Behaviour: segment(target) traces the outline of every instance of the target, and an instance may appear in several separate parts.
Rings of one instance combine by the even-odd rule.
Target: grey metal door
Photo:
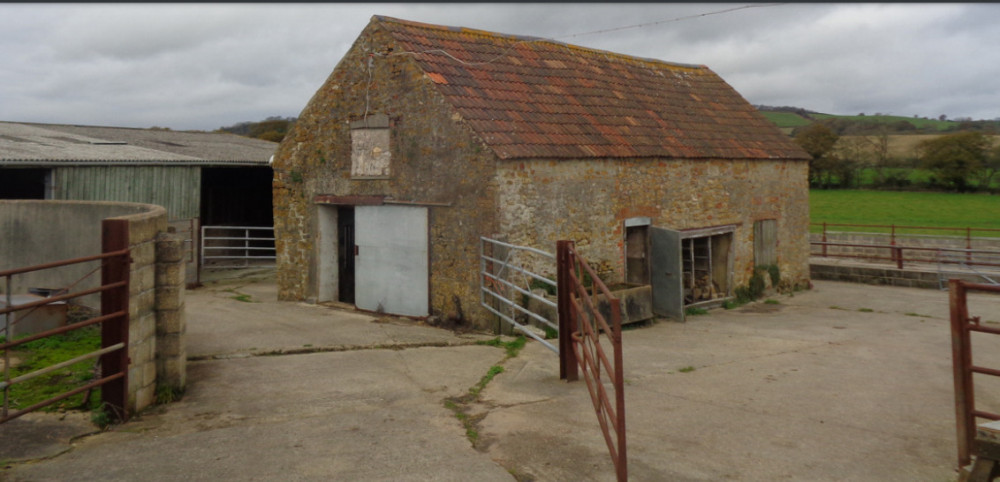
[[[650,281],[652,293],[653,314],[684,322],[683,283],[683,271],[681,248],[681,233],[677,231],[650,226]]]
[[[357,249],[355,264],[355,305],[360,309],[408,316],[428,316],[429,281],[428,258],[428,221],[427,208],[406,206],[356,206],[355,211],[355,242]]]

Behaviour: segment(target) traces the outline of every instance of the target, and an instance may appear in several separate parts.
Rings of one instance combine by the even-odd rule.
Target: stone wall
[[[336,241],[322,238],[317,219],[320,206],[314,203],[315,195],[358,196],[388,196],[389,202],[426,206],[429,213],[430,300],[431,314],[443,317],[475,311],[478,301],[478,236],[496,233],[496,190],[493,153],[480,142],[440,95],[409,56],[368,56],[368,51],[383,52],[391,42],[385,34],[369,26],[299,116],[294,128],[280,145],[274,159],[274,209],[279,300],[314,300],[318,291],[317,269],[320,243]],[[390,133],[390,175],[384,178],[351,178],[351,123],[386,115]]]
[[[810,266],[812,279],[839,281],[869,284],[932,289],[943,289],[947,287],[946,280],[954,278],[976,283],[983,283],[984,279],[976,274],[951,272],[941,273],[931,270],[909,269],[900,270],[893,267],[854,266],[813,262]]]
[[[487,327],[488,312],[478,307],[479,236],[503,237],[509,242],[554,252],[556,239],[575,240],[583,254],[621,282],[624,269],[624,219],[640,216],[650,217],[654,225],[680,229],[735,224],[736,284],[744,283],[751,275],[753,255],[753,222],[762,219],[778,219],[779,266],[788,281],[800,284],[808,280],[808,206],[807,163],[800,161],[622,160],[498,161],[492,151],[469,129],[408,55],[370,55],[390,51],[393,44],[386,34],[370,24],[302,112],[275,154],[273,189],[279,300],[316,300],[319,290],[318,270],[321,245],[336,242],[320,230],[316,196],[386,196],[389,202],[410,203],[429,207],[431,314],[446,317],[464,313],[469,323]],[[384,178],[351,178],[351,126],[376,116],[386,116],[389,129],[389,175]]]
[[[753,270],[753,222],[762,219],[776,219],[778,228],[778,264],[784,279],[791,283],[808,283],[809,271],[807,163],[794,161],[752,161],[666,160],[560,161],[542,161],[500,163],[498,177],[502,217],[500,228],[509,243],[553,250],[557,239],[573,239],[582,255],[615,283],[624,281],[624,220],[634,217],[649,217],[652,225],[679,230],[736,224],[734,236],[734,283],[738,286],[747,282]]]

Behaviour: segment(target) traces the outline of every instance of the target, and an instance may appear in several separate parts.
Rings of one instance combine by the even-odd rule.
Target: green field
[[[810,214],[812,223],[857,224],[867,224],[942,227],[1000,229],[1000,196],[984,194],[966,194],[931,192],[909,192],[850,190],[810,190]],[[934,231],[904,230],[908,233],[960,235],[965,233],[957,231]],[[1000,234],[979,232],[980,236],[996,236]],[[821,227],[813,226],[811,232],[821,232]],[[878,231],[869,229],[856,228],[851,230],[864,231]],[[849,230],[844,227],[836,230]]]
[[[932,119],[887,115],[838,115],[818,113],[809,113],[810,119],[793,112],[777,111],[760,111],[764,116],[780,128],[792,128],[807,125],[817,120],[833,119],[880,124],[892,124],[901,121],[909,122],[918,129],[928,129],[936,131],[944,131],[956,128],[960,123],[955,121]]]
[[[913,117],[886,115],[875,115],[863,116],[859,115],[849,116],[826,114],[812,114],[813,118],[818,120],[830,118],[834,118],[862,122],[870,122],[882,124],[889,124],[901,121],[909,122],[919,129],[930,128],[940,131],[942,131],[957,127],[959,123],[955,121],[932,119],[928,119]]]

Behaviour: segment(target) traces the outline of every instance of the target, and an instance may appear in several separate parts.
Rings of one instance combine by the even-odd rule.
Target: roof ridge
[[[683,68],[697,70],[711,71],[705,64],[689,64],[631,55],[568,43],[549,38],[511,34],[457,26],[448,26],[414,21],[379,15],[373,15],[372,20],[382,23],[395,23],[407,26],[447,32],[471,35],[476,35],[495,39],[499,37],[517,43],[546,43],[556,47],[561,47],[573,50],[578,50],[595,55],[602,55],[607,58],[614,58],[622,61],[650,63],[673,68]]]
[[[25,121],[14,121],[0,120],[1,124],[17,124],[33,126],[37,126],[41,128],[52,127],[67,127],[76,128],[99,129],[131,130],[138,131],[166,132],[198,134],[214,134],[217,132],[198,130],[177,130],[169,128],[165,128],[151,127],[147,128],[141,127],[119,126],[87,124],[59,123],[48,123]]]

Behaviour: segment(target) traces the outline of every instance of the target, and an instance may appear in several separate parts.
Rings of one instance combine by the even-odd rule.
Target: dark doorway
[[[46,186],[51,172],[49,169],[27,168],[11,168],[0,170],[0,199],[46,199]]]
[[[730,257],[733,235],[732,231],[717,234],[703,235],[689,237],[682,240],[683,278],[685,300],[685,306],[725,298],[730,295],[731,287],[731,275],[732,269]]]
[[[338,272],[339,301],[346,303],[355,303],[355,228],[354,217],[355,211],[353,206],[337,206],[337,246],[339,273]]]
[[[626,256],[626,283],[632,284],[645,285],[650,283],[648,253],[649,253],[648,230],[648,225],[642,225],[638,226],[626,226],[625,252]]]
[[[206,167],[201,170],[201,224],[209,226],[248,226],[273,227],[272,182],[273,173],[271,167]]]

